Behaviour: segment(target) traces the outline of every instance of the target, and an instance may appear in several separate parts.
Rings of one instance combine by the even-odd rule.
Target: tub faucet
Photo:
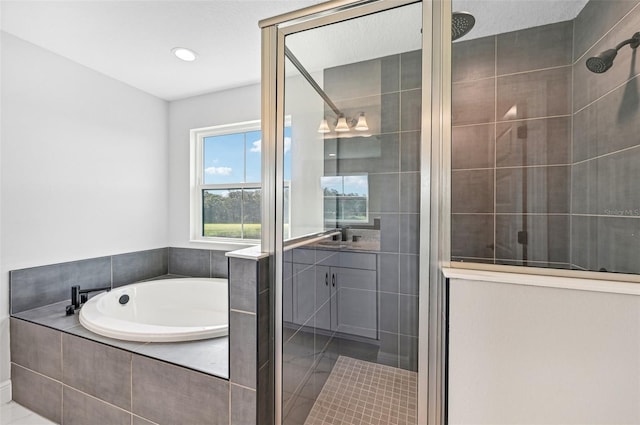
[[[71,287],[71,304],[66,307],[66,315],[73,315],[77,309],[79,309],[88,299],[88,294],[92,292],[105,291],[110,291],[112,287],[108,287],[85,289],[81,289],[79,285],[75,285]]]

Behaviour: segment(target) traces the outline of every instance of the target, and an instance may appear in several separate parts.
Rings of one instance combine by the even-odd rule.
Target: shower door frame
[[[285,37],[290,34],[415,3],[422,3],[422,83],[420,245],[419,277],[418,418],[418,424],[446,424],[446,283],[441,267],[449,261],[449,222],[447,218],[450,202],[449,184],[450,153],[451,116],[451,0],[333,0],[328,2],[259,21],[262,35],[262,102],[261,106],[262,126],[262,178],[263,188],[261,249],[270,257],[272,308],[270,328],[273,332],[274,424],[282,424],[282,341],[283,223],[283,201],[283,158],[277,152],[283,152],[284,134],[284,93]]]

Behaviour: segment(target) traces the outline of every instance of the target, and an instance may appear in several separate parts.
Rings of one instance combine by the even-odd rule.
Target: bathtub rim
[[[205,278],[183,277],[185,278],[155,279],[125,285],[97,295],[93,297],[83,305],[78,316],[80,325],[86,329],[98,335],[123,341],[146,343],[151,342],[181,342],[203,340],[228,336],[229,316],[228,289],[228,278]],[[207,281],[216,282],[225,281],[227,285],[227,321],[225,325],[203,326],[165,326],[140,323],[109,317],[98,311],[98,303],[103,296],[107,296],[139,286],[147,286],[156,283],[183,283],[189,281],[195,281],[202,282]],[[103,325],[95,322],[99,320]]]

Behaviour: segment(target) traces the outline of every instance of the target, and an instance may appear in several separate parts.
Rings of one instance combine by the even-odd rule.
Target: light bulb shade
[[[326,119],[323,119],[320,124],[317,131],[319,132],[317,133],[329,133],[330,131],[330,129],[328,123]]]
[[[347,132],[349,131],[349,127],[344,116],[340,116],[338,119],[335,129],[336,132]]]
[[[365,131],[369,130],[369,128],[364,113],[361,113],[359,117],[355,126],[355,130],[360,131]]]

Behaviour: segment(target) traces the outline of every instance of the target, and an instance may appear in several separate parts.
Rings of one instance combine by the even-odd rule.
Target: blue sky
[[[204,184],[223,184],[240,182],[253,183],[259,183],[261,179],[261,131],[252,131],[251,132],[208,137],[204,138]],[[285,132],[285,180],[291,180],[291,155],[290,151],[291,141],[291,127],[286,127]],[[245,154],[246,156],[246,168],[245,165]]]

